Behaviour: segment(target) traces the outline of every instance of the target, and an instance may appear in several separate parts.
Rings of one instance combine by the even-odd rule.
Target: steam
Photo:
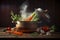
[[[37,8],[33,13],[31,12],[27,12],[27,9],[29,5],[28,6],[28,2],[25,1],[20,7],[20,11],[22,19],[23,22],[25,18],[26,20],[26,18],[34,13],[35,13],[35,11],[43,12],[44,11],[40,8]],[[45,14],[45,16],[49,19],[50,18],[48,14]],[[37,14],[36,13],[36,15],[37,15]]]
[[[29,3],[25,2],[20,6],[21,11],[20,9],[21,16],[23,19],[27,17],[28,14],[27,13],[28,4]]]

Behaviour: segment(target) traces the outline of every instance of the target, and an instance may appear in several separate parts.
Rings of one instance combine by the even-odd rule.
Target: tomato
[[[44,26],[43,25],[42,30],[46,31],[45,32],[49,30],[49,27],[48,26]]]
[[[8,27],[7,30],[10,31],[11,29],[11,27]]]

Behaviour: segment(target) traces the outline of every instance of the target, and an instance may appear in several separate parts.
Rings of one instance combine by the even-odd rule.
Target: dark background
[[[60,28],[59,23],[60,25],[59,20],[59,1],[53,0],[0,0],[0,27],[6,27],[10,25],[11,27],[12,23],[11,24],[12,19],[10,17],[11,15],[10,14],[11,10],[15,11],[13,12],[19,14],[19,8],[21,4],[25,1],[27,1],[29,3],[29,7],[28,7],[30,11],[34,11],[34,9],[39,7],[43,9],[48,9],[49,10],[49,14],[51,17],[52,23],[56,25],[56,31],[59,31],[60,33]]]

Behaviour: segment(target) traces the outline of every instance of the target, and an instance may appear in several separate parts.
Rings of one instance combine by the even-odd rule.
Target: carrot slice
[[[14,31],[13,34],[20,35],[20,36],[24,33],[20,32]]]

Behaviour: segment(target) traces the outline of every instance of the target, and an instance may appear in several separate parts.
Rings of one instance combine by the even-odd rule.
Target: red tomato
[[[7,30],[11,30],[11,27],[8,27]]]
[[[43,30],[46,32],[50,29],[49,28],[48,26],[43,26],[42,29]]]

